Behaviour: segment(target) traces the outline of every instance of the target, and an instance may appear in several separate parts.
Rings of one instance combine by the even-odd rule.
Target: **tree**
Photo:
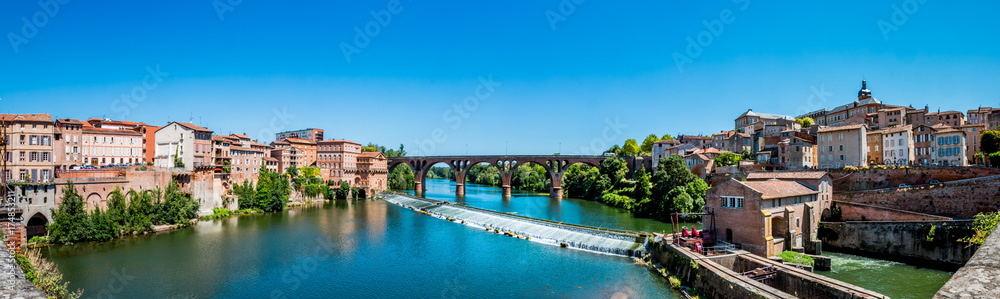
[[[989,131],[983,131],[980,138],[980,151],[987,154],[991,154],[1000,151],[1000,131],[993,130]]]
[[[640,200],[647,199],[652,195],[652,192],[650,179],[650,175],[646,172],[644,168],[640,168],[636,175],[636,184],[633,195],[633,198]]]
[[[641,153],[641,149],[638,145],[635,139],[627,139],[624,144],[622,148],[624,155],[629,156],[637,156]]]
[[[125,230],[129,232],[153,232],[152,221],[152,214],[154,210],[152,201],[153,197],[153,190],[144,190],[140,192],[136,192],[135,190],[130,190],[128,193],[129,200],[128,205],[127,221],[129,225]]]
[[[299,169],[301,170],[301,176],[308,178],[320,177],[320,169],[315,167],[303,167]]]
[[[179,155],[179,147],[177,147],[176,149],[175,147],[175,152],[174,167],[180,168],[184,168],[185,166],[182,159]]]
[[[612,154],[616,156],[623,156],[624,154],[624,152],[622,148],[617,145],[613,145],[612,147],[605,151],[604,150],[604,154],[608,154],[608,153]]]
[[[289,166],[286,170],[286,174],[287,174],[293,178],[298,176],[299,174],[299,169],[294,166]]]
[[[404,148],[404,144],[400,144],[399,149],[397,150],[390,149],[382,153],[388,158],[395,157],[403,157],[407,154]]]
[[[741,158],[744,160],[750,160],[750,161],[754,160],[754,158],[750,151],[748,149],[744,148],[741,152]]]
[[[85,203],[82,197],[77,193],[73,183],[71,181],[64,187],[61,202],[57,207],[52,209],[53,221],[47,228],[49,232],[51,240],[55,243],[77,242],[86,240],[90,232],[90,219],[85,210]]]
[[[111,219],[107,213],[102,211],[99,207],[95,207],[94,211],[90,215],[91,230],[89,234],[88,240],[101,242],[113,240],[119,236],[119,226]]]
[[[107,209],[105,213],[109,221],[110,221],[115,225],[117,229],[120,229],[129,227],[127,216],[128,209],[125,196],[122,192],[120,188],[116,188],[108,195]]]
[[[415,176],[409,166],[401,165],[395,167],[390,174],[389,177],[388,188],[395,190],[411,190],[415,189]]]
[[[336,193],[336,198],[339,199],[343,200],[348,198],[351,188],[348,182],[344,181],[341,181],[340,185]]]
[[[643,153],[650,153],[652,152],[652,148],[655,142],[659,141],[660,139],[657,135],[654,134],[648,135],[641,145],[641,149]]]
[[[668,134],[666,134],[662,136],[660,140],[667,140],[667,141],[671,140],[675,140],[676,139],[672,136]]]
[[[742,157],[731,152],[723,152],[720,156],[715,159],[715,167],[733,166],[738,164]]]
[[[796,119],[797,123],[798,121],[802,127],[805,128],[811,127],[815,122],[813,121],[815,120],[810,117],[802,117],[804,118],[800,118]]]
[[[603,189],[606,190],[618,186],[626,177],[628,170],[625,160],[618,157],[607,157],[600,163],[599,170],[601,176],[608,179],[608,188]]]

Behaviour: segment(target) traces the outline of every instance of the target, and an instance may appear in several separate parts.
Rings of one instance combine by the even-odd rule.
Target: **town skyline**
[[[208,3],[155,7],[78,3],[63,4],[27,43],[9,37],[0,57],[8,65],[0,73],[0,113],[50,113],[57,118],[105,118],[163,125],[171,121],[193,122],[220,132],[244,134],[268,143],[276,132],[314,127],[327,129],[327,136],[394,147],[403,142],[412,154],[597,154],[595,143],[607,147],[651,134],[711,134],[730,129],[731,120],[747,110],[792,115],[849,103],[865,78],[874,97],[886,103],[945,111],[1000,106],[995,68],[1000,62],[994,40],[979,38],[997,24],[981,5],[922,3],[909,13],[901,10],[904,3],[781,4],[738,1],[695,6],[669,3],[622,6],[592,2],[574,3],[572,13],[560,13],[560,3],[470,4],[439,20],[431,20],[443,4],[422,4],[403,1],[377,36],[355,53],[351,48],[357,31],[388,7],[386,2],[338,4],[305,3],[309,7],[243,3],[235,7],[215,7]],[[25,38],[23,18],[44,10],[35,3],[20,3],[2,13],[0,27]],[[454,109],[490,79],[497,85],[470,113]],[[446,137],[429,151],[419,146],[440,129]],[[103,38],[98,32],[136,36],[127,43]],[[169,29],[157,24],[170,18],[189,21]],[[121,98],[121,94],[146,95],[141,101]],[[86,22],[89,18],[103,16],[114,22]],[[228,44],[213,42],[214,36],[225,36]],[[690,44],[702,34],[705,46]],[[837,26],[823,26],[823,21],[840,21]],[[966,15],[961,21],[940,16]],[[553,130],[533,129],[540,123]],[[711,108],[711,113],[686,113]],[[334,13],[326,19],[310,16]],[[87,43],[75,35],[93,38]],[[38,103],[53,103],[41,110]],[[263,25],[253,23],[274,17]],[[603,134],[610,126],[615,134]]]

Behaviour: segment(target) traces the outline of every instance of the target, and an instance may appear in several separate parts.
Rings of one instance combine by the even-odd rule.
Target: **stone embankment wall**
[[[675,276],[687,285],[695,287],[704,298],[885,298],[885,296],[862,288],[763,258],[744,251],[739,251],[730,255],[708,257],[697,254],[685,248],[662,243],[655,243],[651,246],[653,257]],[[765,284],[741,275],[738,273],[769,266],[778,271],[772,283]]]
[[[953,220],[953,218],[933,215],[913,212],[864,204],[838,201],[834,201],[832,206],[834,210],[839,209],[840,215],[829,215],[835,217],[840,216],[835,221],[932,221],[942,221]]]
[[[965,264],[975,252],[975,248],[957,240],[972,234],[972,220],[961,220],[957,221],[924,221],[902,222],[876,221],[852,222],[820,222],[819,236],[825,249],[882,259],[891,260],[947,270],[954,270]]]
[[[908,188],[894,188],[847,192],[834,192],[833,197],[835,201],[855,203],[936,215],[960,218],[973,218],[977,213],[997,211],[1000,206],[1000,176],[989,176],[978,178],[947,182],[940,184],[920,186]]]
[[[991,235],[977,251],[973,257],[938,291],[934,298],[1000,298],[1000,229],[995,229]]]
[[[945,182],[969,179],[996,175],[1000,175],[1000,169],[995,168],[975,167],[918,166],[912,166],[904,168],[887,168],[883,169],[870,167],[863,170],[837,169],[828,170],[834,181],[834,191],[858,191],[894,187],[904,184],[915,186],[927,184],[934,180]]]
[[[42,292],[26,279],[24,274],[11,254],[5,246],[0,246],[0,275],[0,298],[47,298],[43,292]]]

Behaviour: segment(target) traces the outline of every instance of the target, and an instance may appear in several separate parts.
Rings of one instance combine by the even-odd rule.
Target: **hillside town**
[[[980,136],[983,131],[1000,129],[1000,108],[976,107],[965,112],[932,110],[926,106],[919,109],[913,107],[888,104],[876,99],[863,80],[856,100],[831,108],[826,108],[796,116],[759,112],[749,109],[734,119],[734,129],[707,136],[681,135],[673,140],[661,140],[654,143],[651,163],[656,166],[659,160],[674,154],[682,155],[693,172],[703,177],[709,173],[765,170],[830,169],[849,167],[861,167],[881,165],[923,165],[956,166],[986,165],[987,160],[980,152]],[[744,160],[734,167],[715,166],[715,159],[726,151],[742,155]]]

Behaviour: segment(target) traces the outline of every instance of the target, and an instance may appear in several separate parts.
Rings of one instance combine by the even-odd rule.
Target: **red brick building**
[[[715,213],[716,236],[720,240],[736,244],[745,250],[761,256],[770,256],[778,254],[782,251],[802,248],[813,243],[820,213],[817,209],[820,191],[812,188],[801,182],[781,180],[754,180],[740,181],[733,179],[708,189],[706,200],[706,210]]]

